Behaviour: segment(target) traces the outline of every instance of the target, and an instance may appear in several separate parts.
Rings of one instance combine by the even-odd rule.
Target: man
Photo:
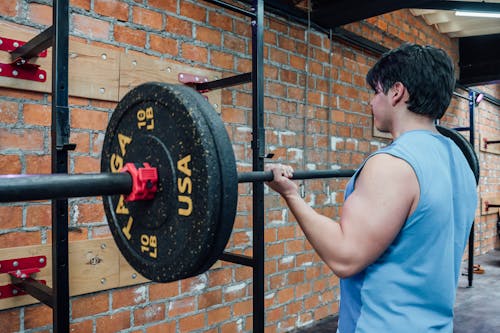
[[[453,332],[453,307],[462,256],[475,213],[477,201],[475,178],[462,152],[451,140],[439,134],[435,127],[435,120],[442,117],[450,102],[455,82],[453,64],[444,51],[433,47],[406,44],[383,55],[367,75],[367,82],[375,92],[370,104],[376,129],[393,134],[393,143],[368,157],[347,185],[342,215],[337,223],[313,210],[299,195],[297,185],[288,178],[294,173],[290,166],[270,165],[265,168],[274,172],[274,180],[267,184],[283,196],[309,241],[322,259],[341,280],[341,295],[338,333],[361,332]]]

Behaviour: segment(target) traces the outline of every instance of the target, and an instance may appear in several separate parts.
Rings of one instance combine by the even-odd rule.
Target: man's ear
[[[406,102],[408,98],[407,95],[407,90],[405,86],[401,82],[397,82],[391,87],[392,97],[392,106],[396,106],[399,103],[403,101]]]

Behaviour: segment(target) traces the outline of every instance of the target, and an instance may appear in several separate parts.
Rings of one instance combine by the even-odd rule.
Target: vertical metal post
[[[471,228],[469,236],[468,255],[468,286],[471,287],[473,280],[473,275],[474,253],[475,224],[473,221]],[[473,147],[475,147],[474,138],[474,130],[475,132],[474,123],[474,116],[476,93],[472,90],[470,90],[469,93],[469,141]]]
[[[53,20],[52,89],[52,124],[51,137],[52,173],[68,173],[68,153],[70,128],[69,123],[68,94],[68,69],[69,7],[68,0],[54,0],[53,5]],[[53,332],[69,332],[69,284],[68,261],[68,199],[52,200],[52,251],[53,311]]]
[[[264,121],[264,84],[263,61],[264,57],[263,50],[263,29],[264,7],[263,0],[253,0],[253,7],[257,16],[251,21],[252,31],[252,127],[253,131],[252,138],[253,166],[253,171],[262,171],[264,167],[265,142]],[[263,182],[255,182],[253,185],[253,257],[254,261],[253,274],[253,331],[259,333],[264,333],[264,318],[265,314],[264,303],[264,260],[265,256],[264,249],[264,186]]]

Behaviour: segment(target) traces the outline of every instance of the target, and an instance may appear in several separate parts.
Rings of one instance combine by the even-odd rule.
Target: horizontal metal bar
[[[45,30],[41,33],[33,38],[22,46],[11,52],[11,58],[14,60],[20,58],[28,60],[34,57],[37,57],[39,53],[47,49],[52,46],[53,42],[53,26],[51,26]]]
[[[122,173],[79,174],[20,175],[8,175],[0,176],[0,202],[9,202],[52,199],[76,197],[80,197],[123,194],[129,194],[132,189],[132,176],[128,173],[124,172]]]
[[[487,144],[496,144],[500,143],[500,140],[485,140],[483,141]]]
[[[500,204],[487,204],[487,207],[492,207],[496,208],[500,207]]]
[[[220,260],[226,261],[246,266],[253,267],[254,265],[254,260],[253,258],[248,256],[230,253],[225,251],[220,257]]]
[[[295,171],[291,179],[311,179],[328,178],[349,177],[353,176],[356,170],[312,170],[310,171]],[[270,171],[252,171],[254,172],[238,173],[238,183],[254,182],[263,181],[273,181],[273,173]]]
[[[53,306],[53,293],[52,288],[49,287],[31,278],[21,279],[14,276],[11,276],[14,285],[40,301],[45,304],[52,308]]]
[[[251,18],[256,18],[256,14],[254,12],[248,11],[242,8],[235,6],[224,1],[216,0],[204,0],[206,1],[227,9],[228,9],[234,12],[247,16]]]
[[[207,91],[217,89],[224,88],[236,85],[247,83],[252,81],[252,73],[250,72],[217,80],[201,83],[197,83],[194,88],[198,91]]]
[[[453,129],[453,130],[458,131],[470,131],[471,128],[469,127],[456,127],[454,128]]]

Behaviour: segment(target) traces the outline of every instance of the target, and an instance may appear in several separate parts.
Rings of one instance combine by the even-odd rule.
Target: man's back
[[[404,224],[400,232],[382,256],[360,273],[341,281],[341,303],[339,327],[340,332],[397,332],[401,331],[420,332],[452,332],[452,311],[460,264],[466,241],[474,216],[477,200],[474,177],[461,151],[451,140],[431,131],[411,131],[401,135],[393,144],[377,153],[386,153],[405,160],[413,169],[418,179],[420,190],[419,202],[415,210]],[[352,192],[355,176],[346,189],[346,197]]]

